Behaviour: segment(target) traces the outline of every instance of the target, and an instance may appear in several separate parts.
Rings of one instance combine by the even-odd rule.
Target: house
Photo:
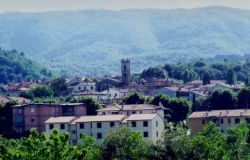
[[[80,103],[71,103],[53,104],[37,103],[34,103],[30,104],[16,105],[12,107],[13,121],[13,130],[20,136],[21,136],[28,132],[31,128],[35,128],[40,132],[44,132],[45,130],[44,122],[50,118],[50,117],[63,116],[74,116],[79,117],[87,114],[86,107],[84,104]]]
[[[193,95],[191,91],[192,90],[189,90],[184,88],[178,87],[162,87],[164,88],[160,88],[153,91],[153,95],[156,96],[160,94],[167,95],[165,96],[174,97],[183,98],[187,100],[188,101],[193,102]]]
[[[76,92],[71,95],[78,98],[81,97],[89,97],[94,99],[100,102],[102,102],[108,99],[108,97],[107,93],[100,92],[88,90],[81,90],[83,91]]]
[[[73,93],[85,90],[90,91],[96,91],[96,83],[94,82],[81,82],[81,83],[71,86],[68,87],[68,90],[72,91],[72,93]]]
[[[209,122],[211,122],[215,123],[217,127],[219,127],[222,132],[226,132],[227,129],[236,125],[240,123],[241,122],[245,122],[248,124],[250,124],[250,109],[238,109],[236,110],[217,110],[207,111],[193,112],[188,118],[187,124],[189,125],[191,135],[194,135],[201,131],[202,131],[203,127]]]
[[[19,103],[17,104],[28,104],[32,102],[30,101],[32,100],[21,97],[0,97],[0,103],[1,105],[5,105],[7,103],[11,101],[15,101]]]
[[[32,88],[37,86],[38,84],[34,82],[23,82],[19,83],[11,83],[7,85],[3,86],[2,85],[1,91],[1,95],[8,97],[19,97],[21,92],[26,92],[30,90]]]

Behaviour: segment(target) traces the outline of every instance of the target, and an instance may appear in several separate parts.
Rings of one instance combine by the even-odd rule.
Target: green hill
[[[30,79],[31,80],[38,80],[47,79],[47,78],[52,76],[52,72],[43,67],[37,63],[25,57],[25,56],[23,52],[19,52],[15,50],[4,50],[0,48],[0,84],[3,84],[13,82],[19,82],[21,81]]]

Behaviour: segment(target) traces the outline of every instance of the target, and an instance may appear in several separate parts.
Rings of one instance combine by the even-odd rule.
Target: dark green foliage
[[[134,93],[130,95],[129,96],[124,98],[123,101],[123,103],[128,104],[143,104],[145,102],[145,98],[138,94],[138,93]]]
[[[210,78],[210,74],[207,72],[205,72],[203,76],[203,80],[202,78],[203,81],[203,85],[210,84],[211,79]]]
[[[0,108],[0,135],[3,135],[4,137],[13,138],[11,137],[15,136],[13,130],[12,132],[13,122],[12,123],[13,119],[12,109],[11,107],[18,104],[16,101],[11,101],[9,102],[8,102],[4,105],[1,107]]]
[[[28,93],[34,97],[38,97],[42,98],[49,97],[53,95],[53,91],[50,86],[45,85],[41,85],[39,86],[38,86],[34,88],[33,88],[29,91],[30,92]]]
[[[155,68],[150,68],[143,71],[141,77],[142,78],[159,78],[164,79],[166,78],[166,74],[165,70],[159,67],[153,67]]]
[[[153,98],[152,103],[152,104],[157,105],[159,105],[160,101],[162,104],[166,109],[164,112],[165,112],[165,117],[167,114],[168,118],[168,121],[177,123],[186,119],[191,107],[191,105],[187,100],[179,98],[170,98],[164,95],[159,95]]]
[[[236,104],[236,98],[234,94],[233,95],[232,91],[219,89],[220,90],[216,90],[212,95],[210,100],[211,104],[211,109],[233,109],[237,107]]]
[[[67,88],[68,86],[65,79],[63,78],[56,78],[58,79],[54,79],[51,84],[51,88],[52,88],[55,95],[57,96],[63,94],[65,94],[67,92]]]
[[[101,108],[101,106],[98,102],[91,98],[87,97],[88,98],[81,97],[79,98],[69,98],[68,101],[72,103],[84,103],[86,105],[87,109],[87,115],[95,115],[98,113],[95,111]]]
[[[43,67],[42,67],[36,63],[26,58],[23,53],[19,53],[15,50],[9,51],[0,49],[0,65],[1,63],[0,70],[0,85],[1,83],[20,82],[26,80],[39,80],[46,79],[52,76],[52,73]]]
[[[250,108],[250,88],[248,87],[249,88],[245,88],[241,90],[238,94],[238,104],[239,108]]]
[[[236,83],[237,81],[237,76],[234,70],[233,69],[229,69],[226,76],[226,80],[228,84],[232,84],[231,85]]]
[[[129,128],[124,126],[119,128],[115,130],[111,130],[105,138],[103,144],[102,149],[103,147],[103,155],[102,155],[104,160],[112,160],[119,159],[124,160],[122,159],[132,160],[143,159],[144,156],[145,158],[146,152],[146,147],[142,137],[141,133],[132,131],[133,130]]]
[[[249,62],[218,62],[210,63],[209,61],[206,63],[202,61],[197,61],[199,62],[191,63],[185,63],[169,64],[165,64],[162,68],[168,73],[168,77],[183,81],[184,83],[189,82],[193,80],[203,80],[204,85],[205,84],[209,84],[210,80],[225,80],[228,84],[233,84],[237,83],[237,80],[248,83],[248,78],[250,75],[250,67]]]

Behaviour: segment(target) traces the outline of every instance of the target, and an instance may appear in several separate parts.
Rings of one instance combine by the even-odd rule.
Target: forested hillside
[[[250,11],[221,7],[210,7],[204,8],[185,10],[187,9],[165,10],[149,9],[141,10],[137,9],[116,11],[102,10],[66,11],[35,13],[4,13],[0,14],[0,44],[3,48],[10,49],[15,48],[24,52],[31,58],[44,63],[62,74],[75,75],[85,74],[92,75],[118,74],[120,70],[119,61],[123,58],[131,58],[133,72],[140,72],[146,67],[154,66],[170,62],[187,61],[194,58],[215,56],[219,54],[224,55],[232,54],[241,55],[250,53]]]
[[[23,52],[20,53],[16,50],[4,50],[0,48],[0,84],[4,83],[15,82],[19,82],[25,80],[40,80],[45,79],[52,76],[52,72],[48,70],[40,65],[26,58]]]

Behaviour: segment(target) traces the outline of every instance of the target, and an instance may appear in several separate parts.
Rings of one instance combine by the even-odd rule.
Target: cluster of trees
[[[147,69],[142,72],[141,77],[144,78],[153,78],[151,77],[160,78],[168,78],[166,77],[173,78],[178,80],[182,80],[184,83],[189,82],[195,80],[204,80],[205,83],[209,83],[210,80],[226,80],[229,84],[233,84],[237,82],[237,80],[244,82],[248,82],[249,81],[250,73],[250,61],[240,62],[229,62],[225,60],[225,61],[221,62],[207,63],[203,60],[198,60],[197,62],[191,63],[166,64],[163,66],[156,67]]]
[[[142,96],[137,93],[134,93],[129,96],[124,98],[123,103],[126,104],[142,104],[146,103],[149,104],[153,104],[157,106],[161,103],[166,109],[164,112],[167,117],[166,117],[169,122],[172,122],[177,123],[186,119],[191,109],[191,105],[186,99],[178,98],[171,98],[167,96],[161,94],[154,97],[150,97],[146,98]]]
[[[68,85],[65,80],[64,78],[57,78],[53,80],[50,85],[40,85],[31,89],[27,92],[22,92],[20,96],[26,98],[31,99],[35,99],[40,98],[40,100],[45,98],[45,99],[49,97],[57,97],[62,96],[67,94],[67,89]]]
[[[198,98],[193,105],[193,110],[196,110],[200,108],[208,107],[211,109],[249,109],[250,107],[250,87],[249,87],[241,89],[238,93],[234,93],[230,90],[227,90],[219,89],[214,92],[207,98],[206,99],[202,98]]]
[[[81,142],[77,145],[69,145],[70,138],[69,134],[59,134],[56,129],[50,136],[46,136],[44,133],[40,134],[35,130],[31,130],[31,134],[28,137],[24,137],[20,140],[0,138],[0,159],[4,159],[13,160],[18,159],[43,160],[47,159],[60,160],[76,159],[83,160],[159,160],[202,160],[207,159],[220,160],[224,160],[228,159],[233,160],[246,160],[250,158],[250,129],[248,125],[244,123],[240,124],[234,128],[230,128],[227,132],[227,134],[222,134],[221,131],[213,124],[211,123],[206,126],[202,132],[195,136],[191,137],[187,135],[187,128],[183,125],[174,126],[168,123],[161,139],[156,144],[144,140],[140,132],[136,132],[127,127],[121,127],[110,131],[101,143],[96,143],[95,138],[85,135],[81,138]]]
[[[17,50],[13,50],[7,51],[9,50],[4,50],[0,48],[0,65],[1,63],[0,70],[0,84],[4,84],[12,82],[20,82],[26,80],[31,80],[46,79],[53,76],[52,72],[43,67],[36,63],[26,58],[23,52],[20,52],[20,54]]]

